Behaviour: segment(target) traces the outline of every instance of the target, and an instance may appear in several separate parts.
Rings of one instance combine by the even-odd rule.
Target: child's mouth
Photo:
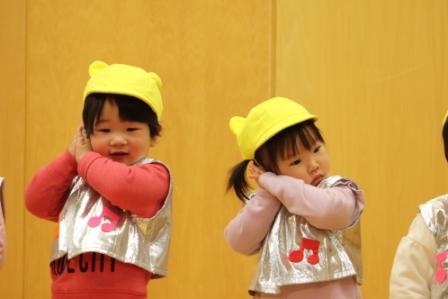
[[[323,176],[321,175],[319,175],[315,177],[311,183],[311,185],[315,186],[319,184],[323,179]]]
[[[116,153],[112,153],[109,155],[118,157],[127,155],[127,153],[123,152],[114,152]]]

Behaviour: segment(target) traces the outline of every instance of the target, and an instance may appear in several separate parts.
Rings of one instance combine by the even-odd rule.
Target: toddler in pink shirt
[[[231,169],[227,190],[233,189],[244,205],[225,230],[225,237],[230,246],[237,252],[246,255],[258,254],[258,259],[248,291],[256,298],[349,298],[358,299],[362,297],[358,285],[362,283],[362,269],[360,224],[359,219],[365,204],[363,194],[355,182],[342,176],[330,176],[330,161],[323,138],[315,123],[317,116],[311,114],[302,106],[286,98],[276,97],[258,105],[251,110],[246,118],[234,116],[230,121],[230,129],[236,135],[238,146],[244,160]],[[258,183],[259,188],[252,192],[246,176],[247,169],[250,177]]]

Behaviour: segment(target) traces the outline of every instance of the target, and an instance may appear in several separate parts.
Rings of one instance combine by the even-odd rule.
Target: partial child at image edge
[[[448,281],[447,277],[448,263],[447,255],[448,249],[448,194],[445,194],[419,205],[417,214],[409,227],[408,234],[401,239],[395,254],[390,277],[389,294],[389,299],[428,298],[448,298]],[[448,111],[443,119],[442,134],[442,138],[444,146],[445,159],[448,163]]]
[[[5,211],[4,190],[4,178],[0,177],[0,268],[1,270],[4,265],[5,261],[6,249],[6,240],[5,215]]]

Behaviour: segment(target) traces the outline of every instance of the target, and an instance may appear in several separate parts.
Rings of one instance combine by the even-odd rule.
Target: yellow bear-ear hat
[[[160,121],[163,111],[163,104],[161,95],[162,85],[162,81],[156,73],[149,72],[137,67],[121,64],[108,65],[101,61],[95,61],[90,65],[89,70],[90,78],[84,90],[83,101],[89,94],[96,93],[101,93],[125,95],[137,98],[148,104],[157,116]]]
[[[293,101],[286,98],[279,97],[275,97],[260,104],[251,109],[251,110],[246,118],[235,116],[230,119],[229,127],[232,132],[237,138],[237,142],[241,153],[244,160],[249,160],[254,159],[255,151],[262,145],[272,137],[281,131],[289,127],[307,120],[312,119],[316,121],[318,117],[309,113],[304,107]]]

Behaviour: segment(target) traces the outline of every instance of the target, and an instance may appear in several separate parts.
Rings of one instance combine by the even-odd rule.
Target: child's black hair
[[[125,121],[134,121],[148,124],[150,131],[150,138],[152,139],[160,135],[161,131],[161,126],[155,113],[148,104],[137,98],[124,95],[111,94],[93,93],[86,97],[83,110],[83,121],[88,137],[93,133],[95,124],[99,118],[103,109],[105,101],[109,101],[116,104],[118,108],[120,120]]]
[[[298,141],[306,150],[312,150],[312,147],[318,142],[325,143],[320,131],[315,124],[313,120],[308,120],[284,129],[272,137],[256,150],[254,155],[255,159],[254,163],[265,170],[271,172],[278,174],[279,170],[277,163],[277,157],[285,157],[290,154],[295,155],[298,151]],[[246,178],[246,168],[251,160],[244,160],[233,167],[230,171],[227,187],[227,191],[233,189],[240,200],[244,202],[249,199],[250,186]]]
[[[444,151],[446,160],[448,163],[448,122],[446,119],[443,126],[442,134],[444,145]]]

